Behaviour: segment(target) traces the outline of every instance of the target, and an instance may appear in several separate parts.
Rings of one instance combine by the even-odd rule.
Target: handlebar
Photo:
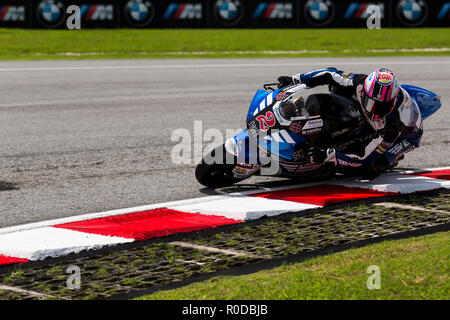
[[[274,91],[278,89],[279,87],[280,89],[280,83],[276,82],[278,83],[272,83],[264,84],[263,86],[264,90],[269,91],[267,90],[271,91]],[[276,86],[276,88],[273,88],[273,86]]]
[[[278,82],[279,83],[272,83],[264,84],[263,86],[264,90],[269,91],[274,91],[278,89],[282,88],[282,84]],[[304,84],[302,84],[302,89],[309,89],[312,87],[309,87]],[[275,88],[272,86],[276,86]]]

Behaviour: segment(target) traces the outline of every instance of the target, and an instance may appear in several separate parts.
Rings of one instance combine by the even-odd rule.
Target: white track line
[[[434,209],[429,209],[417,206],[407,205],[396,203],[387,202],[383,202],[381,203],[376,203],[373,205],[389,208],[393,208],[404,209],[420,211],[428,212],[441,213],[446,214],[450,214],[450,212],[442,210]]]
[[[175,261],[188,264],[193,264],[201,266],[207,264],[205,263],[204,263],[196,261],[189,260],[175,259]]]
[[[56,298],[56,297],[33,291],[23,289],[16,287],[14,287],[3,285],[0,284],[0,290],[10,291],[13,292],[27,295],[44,299],[52,299]]]
[[[11,257],[27,259],[32,261],[44,259],[48,257],[53,257],[62,256],[86,250],[97,249],[107,246],[133,242],[134,239],[110,236],[106,236],[90,233],[86,233],[65,229],[48,227],[1,235],[0,240],[0,254]]]
[[[215,68],[253,68],[284,67],[309,66],[322,63],[319,61],[312,61],[303,63],[299,62],[285,63],[245,63],[239,64],[235,63],[229,64],[200,64],[184,65],[180,64],[162,65],[132,65],[128,66],[124,65],[120,66],[77,66],[55,67],[32,67],[10,68],[0,68],[0,72],[31,72],[35,71],[39,72],[46,71],[79,71],[102,70],[137,70],[160,69],[182,69]],[[450,64],[450,60],[434,61],[422,61],[383,61],[383,64],[408,65],[436,65]],[[344,66],[361,65],[379,65],[380,61],[362,61],[358,62],[336,62],[336,64]]]

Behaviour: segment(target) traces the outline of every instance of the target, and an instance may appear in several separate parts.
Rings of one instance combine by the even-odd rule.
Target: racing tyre
[[[224,187],[232,185],[237,182],[244,180],[240,179],[234,177],[233,173],[233,169],[235,166],[234,161],[236,160],[229,153],[227,157],[227,151],[223,145],[212,151],[209,155],[205,156],[202,160],[197,166],[195,171],[195,175],[198,182],[206,187],[215,189],[216,188]],[[216,154],[219,159],[222,159],[221,163],[217,163]],[[233,160],[233,164],[229,163],[231,158]],[[226,161],[228,157],[228,164]],[[216,158],[216,161],[212,160]]]

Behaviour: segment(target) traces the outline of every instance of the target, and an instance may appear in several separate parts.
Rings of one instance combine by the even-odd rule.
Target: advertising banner
[[[69,17],[73,18],[73,13],[67,13],[67,9],[73,5],[77,6],[82,28],[251,28],[366,28],[371,24],[380,28],[393,27],[403,28],[414,27],[450,27],[450,0],[283,0],[0,0],[0,27],[8,27],[56,29],[67,28],[67,21]]]
[[[125,27],[144,28],[178,28],[182,27],[191,28],[199,28],[207,26],[208,13],[207,8],[208,4],[206,0],[166,0],[162,1],[148,0],[121,0],[120,7],[122,14],[122,20],[121,25]]]
[[[31,11],[30,2],[26,0],[10,0],[6,1],[0,1],[0,28],[7,27],[21,27],[19,28],[29,27],[31,23]]]
[[[369,17],[371,14],[370,7],[375,5],[379,8],[380,22],[380,28],[389,27],[390,23],[390,1],[386,0],[378,0],[370,2],[358,0],[353,1],[334,1],[336,6],[337,16],[335,21],[333,27],[352,28],[366,28]]]
[[[38,0],[33,2],[32,10],[33,12],[33,27],[38,28],[46,28],[51,29],[66,28],[66,22],[69,15],[67,12],[67,8],[72,5],[77,5],[80,9],[81,28],[113,28],[118,26],[119,20],[119,15],[117,1],[111,0]]]
[[[448,27],[450,24],[450,0],[396,0],[392,2],[392,27]]]

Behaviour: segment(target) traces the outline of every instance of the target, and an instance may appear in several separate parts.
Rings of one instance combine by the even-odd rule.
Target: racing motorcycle
[[[259,89],[254,96],[249,108],[246,119],[247,128],[228,140],[222,145],[207,154],[197,166],[195,173],[198,182],[209,188],[226,187],[255,175],[264,175],[294,178],[303,182],[332,178],[337,172],[347,174],[349,169],[341,169],[329,163],[316,164],[308,153],[311,147],[317,147],[323,149],[332,148],[345,153],[355,153],[367,141],[379,135],[367,123],[359,111],[360,107],[356,101],[331,93],[306,95],[309,88],[303,83],[282,88],[280,83],[272,83],[263,85],[264,90]],[[425,89],[409,85],[402,85],[419,107],[423,120],[436,112],[441,106],[439,97],[434,93]],[[298,108],[293,109],[293,104],[285,101],[295,101]],[[396,164],[383,170],[391,169]]]

